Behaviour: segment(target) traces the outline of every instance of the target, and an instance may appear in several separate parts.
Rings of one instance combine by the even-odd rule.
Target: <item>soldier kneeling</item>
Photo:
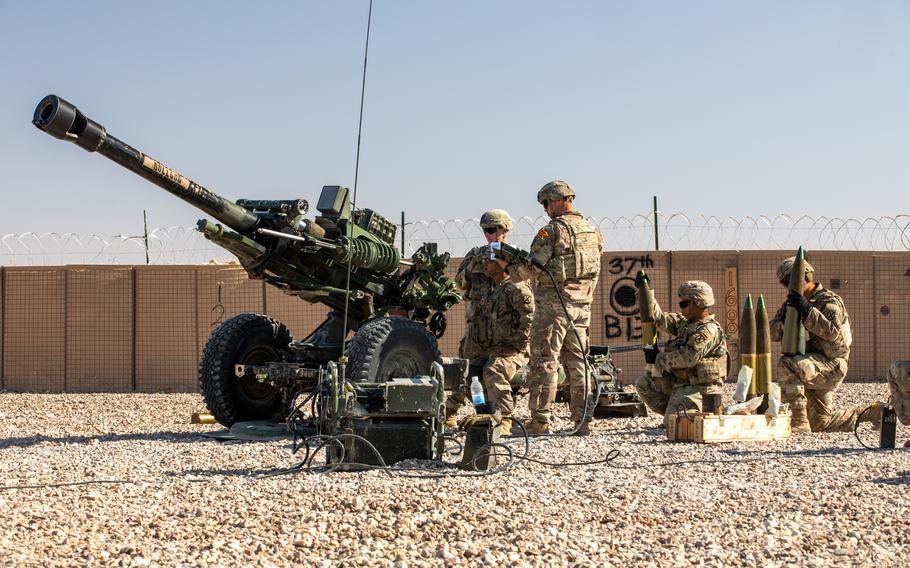
[[[727,353],[724,334],[721,326],[707,309],[716,302],[711,287],[703,281],[686,281],[678,290],[680,313],[664,313],[654,300],[654,321],[658,329],[672,335],[663,353],[655,347],[645,349],[646,361],[654,365],[654,376],[646,374],[638,379],[636,388],[643,401],[654,411],[664,415],[664,428],[669,415],[691,410],[701,411],[703,407],[703,395],[720,394],[727,370]],[[640,291],[643,282],[637,282]]]

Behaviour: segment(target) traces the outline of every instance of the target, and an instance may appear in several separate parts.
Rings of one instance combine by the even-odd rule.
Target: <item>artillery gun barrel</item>
[[[107,133],[103,126],[88,118],[74,105],[55,95],[48,95],[37,104],[32,123],[38,128],[56,138],[73,143],[90,152],[97,152],[203,211],[238,232],[247,233],[257,225],[259,217],[250,211],[217,195],[172,169]]]

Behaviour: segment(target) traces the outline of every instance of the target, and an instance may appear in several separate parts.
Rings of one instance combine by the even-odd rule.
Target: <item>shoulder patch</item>
[[[703,329],[700,329],[691,336],[689,342],[696,345],[707,343],[709,339],[707,331]]]
[[[545,228],[541,228],[538,232],[536,236],[539,239],[544,239],[549,237],[550,235],[549,231]]]

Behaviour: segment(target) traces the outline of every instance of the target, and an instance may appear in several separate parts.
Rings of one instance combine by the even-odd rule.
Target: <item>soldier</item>
[[[475,339],[475,325],[481,325],[484,314],[477,305],[493,286],[493,281],[484,272],[483,261],[488,254],[489,243],[500,242],[507,242],[507,234],[513,225],[512,219],[507,212],[501,209],[494,209],[483,213],[479,222],[488,245],[474,247],[465,256],[456,273],[455,280],[461,290],[465,303],[465,313],[466,329],[459,347],[459,357],[474,360],[478,364],[483,364],[477,359],[483,359],[485,354]]]
[[[570,387],[570,411],[577,436],[590,434],[590,412],[586,412],[585,399],[593,409],[592,379],[586,375],[585,356],[588,346],[588,332],[593,296],[600,270],[600,259],[603,248],[603,238],[598,228],[573,207],[575,191],[566,181],[554,180],[544,185],[537,194],[537,199],[552,220],[538,232],[531,245],[530,252],[534,262],[547,269],[531,269],[526,265],[515,265],[511,270],[517,279],[536,277],[535,293],[536,310],[530,336],[531,350],[528,377],[530,411],[532,419],[527,428],[529,434],[545,433],[550,431],[551,407],[556,395],[559,363],[563,365]]]
[[[894,362],[889,370],[888,376],[888,380],[890,392],[897,419],[904,425],[910,425],[910,361],[906,360],[900,360]],[[904,443],[904,447],[910,447],[910,440]]]
[[[805,354],[782,356],[777,365],[777,381],[780,385],[782,402],[791,404],[791,431],[836,432],[853,431],[858,418],[863,422],[875,422],[881,418],[881,408],[879,404],[836,411],[833,406],[833,393],[844,379],[848,370],[849,351],[852,339],[849,317],[842,299],[835,293],[814,280],[814,268],[806,261],[803,294],[791,292],[769,324],[773,341],[782,341],[786,306],[793,306],[798,311],[800,320],[807,333]],[[789,257],[777,266],[777,279],[787,288],[796,257]]]
[[[653,410],[664,415],[664,428],[670,415],[691,410],[701,411],[703,407],[703,396],[711,394],[720,394],[727,372],[727,353],[723,329],[708,309],[716,303],[710,285],[702,281],[695,280],[682,283],[678,290],[680,313],[664,313],[654,299],[654,321],[658,329],[669,333],[673,338],[668,342],[663,353],[656,346],[645,349],[646,362],[653,363],[656,376],[645,374],[636,381],[636,388],[643,401]],[[639,275],[635,283],[641,291],[643,276]]]
[[[487,258],[482,263],[486,275],[495,284],[476,307],[484,311],[487,317],[475,320],[473,337],[480,350],[485,353],[483,364],[482,380],[487,399],[502,415],[501,430],[508,435],[512,425],[510,417],[514,409],[514,402],[510,380],[517,370],[528,362],[529,335],[534,309],[534,296],[527,284],[512,282],[505,268],[505,261]],[[455,392],[446,399],[446,426],[452,428],[456,426],[455,416],[458,410],[468,399],[464,392]]]

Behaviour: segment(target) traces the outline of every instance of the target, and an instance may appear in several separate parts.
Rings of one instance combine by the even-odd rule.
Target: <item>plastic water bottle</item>
[[[485,404],[485,399],[484,395],[483,388],[477,376],[473,376],[470,387],[472,402],[475,407]]]

